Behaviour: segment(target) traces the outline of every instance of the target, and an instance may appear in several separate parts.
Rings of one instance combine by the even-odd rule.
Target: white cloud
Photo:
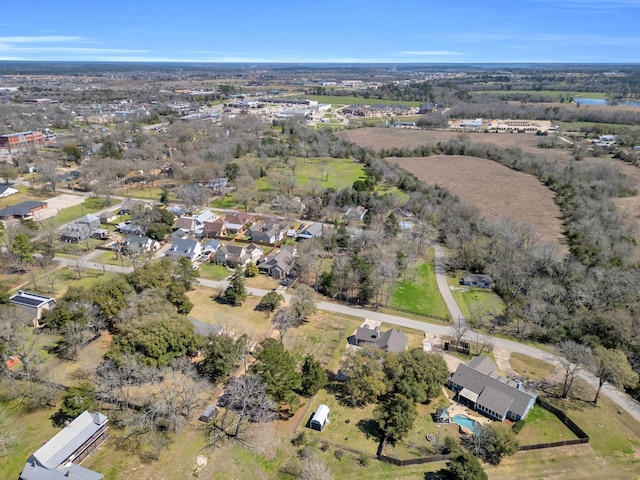
[[[47,35],[49,36],[10,36],[0,37],[0,44],[22,44],[45,43],[71,43],[84,41],[83,37],[71,36]]]
[[[428,56],[460,56],[467,55],[466,53],[453,51],[437,50],[432,51],[403,51],[399,53],[403,55]]]

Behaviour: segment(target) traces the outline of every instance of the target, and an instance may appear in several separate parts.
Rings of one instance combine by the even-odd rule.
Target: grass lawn
[[[405,276],[406,280],[399,282],[392,295],[390,306],[399,310],[406,311],[417,314],[430,315],[434,315],[440,317],[446,317],[448,313],[445,303],[440,294],[436,283],[435,270],[433,263],[433,252],[430,251],[426,262],[416,267],[410,269]]]
[[[130,187],[114,190],[113,194],[116,195],[141,199],[159,201],[163,191],[161,187],[153,187],[146,185],[135,185]]]
[[[50,198],[51,194],[38,189],[30,189],[29,187],[22,185],[13,185],[18,191],[18,193],[0,199],[0,209],[10,206],[18,204],[22,202],[31,200],[42,201],[43,199]]]
[[[227,269],[225,266],[214,263],[209,262],[205,262],[200,264],[199,268],[200,278],[218,281],[223,280],[233,274],[233,272]]]
[[[557,123],[563,131],[568,132],[579,132],[582,127],[590,127],[594,125],[606,126],[614,129],[618,129],[626,127],[632,127],[631,125],[611,124],[607,123],[591,122],[568,122],[558,121]]]
[[[29,455],[56,434],[60,429],[53,426],[49,417],[57,410],[53,408],[46,408],[31,412],[25,412],[14,402],[6,402],[5,399],[0,399],[0,406],[6,409],[14,417],[11,421],[16,428],[18,434],[15,442],[11,445],[10,454],[0,457],[0,478],[7,479],[17,479]]]
[[[532,379],[541,379],[549,377],[555,370],[555,366],[550,363],[540,360],[534,358],[518,352],[512,352],[509,361],[510,366],[521,376]]]
[[[501,298],[491,289],[475,288],[460,286],[459,281],[461,277],[457,275],[453,277],[447,277],[447,281],[452,288],[452,293],[465,318],[473,322],[475,317],[483,317],[482,320],[486,320],[486,317],[501,314],[504,309],[504,304]]]
[[[194,306],[189,315],[194,317],[203,322],[223,326],[227,332],[234,334],[247,334],[252,341],[259,341],[268,336],[271,329],[271,322],[264,312],[255,311],[255,308],[259,302],[259,297],[248,296],[246,302],[241,306],[232,306],[221,303],[211,297],[217,294],[212,288],[197,287],[187,293]]]
[[[304,97],[312,100],[316,100],[321,103],[329,103],[333,105],[350,105],[354,104],[373,105],[377,104],[392,105],[400,104],[410,106],[419,106],[423,102],[409,101],[381,100],[379,99],[358,97],[346,96],[315,96],[313,95]]]
[[[525,422],[525,426],[517,436],[518,442],[522,445],[531,445],[539,443],[544,443],[569,440],[577,438],[556,416],[547,410],[536,404],[526,418]]]

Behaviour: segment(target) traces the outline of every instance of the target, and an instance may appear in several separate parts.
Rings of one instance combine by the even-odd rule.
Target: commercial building
[[[17,133],[1,135],[0,138],[0,147],[8,148],[11,152],[11,148],[18,148],[30,145],[42,145],[44,142],[44,137],[42,132],[32,131],[26,131]]]

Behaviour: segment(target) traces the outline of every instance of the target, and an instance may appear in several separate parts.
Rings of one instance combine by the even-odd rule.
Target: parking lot
[[[85,200],[85,196],[67,194],[64,194],[45,200],[48,205],[48,207],[35,212],[34,218],[39,221],[55,216],[63,209],[76,205],[82,204]]]

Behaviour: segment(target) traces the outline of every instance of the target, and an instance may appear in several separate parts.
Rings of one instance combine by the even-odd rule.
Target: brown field
[[[550,162],[567,162],[572,154],[569,148],[542,149],[537,146],[540,139],[536,134],[461,132],[442,130],[418,130],[375,127],[347,130],[338,134],[350,141],[359,145],[365,146],[378,150],[382,148],[400,148],[413,149],[425,144],[434,145],[440,142],[446,142],[452,139],[463,137],[476,144],[491,143],[503,148],[519,148],[524,152]],[[560,139],[557,144],[563,145]]]
[[[439,155],[428,157],[389,158],[388,161],[394,162],[423,181],[429,184],[437,184],[447,189],[467,203],[476,207],[482,216],[491,219],[507,217],[533,226],[542,239],[565,247],[560,209],[553,201],[554,193],[545,187],[533,176],[514,171],[493,161],[472,157]]]

